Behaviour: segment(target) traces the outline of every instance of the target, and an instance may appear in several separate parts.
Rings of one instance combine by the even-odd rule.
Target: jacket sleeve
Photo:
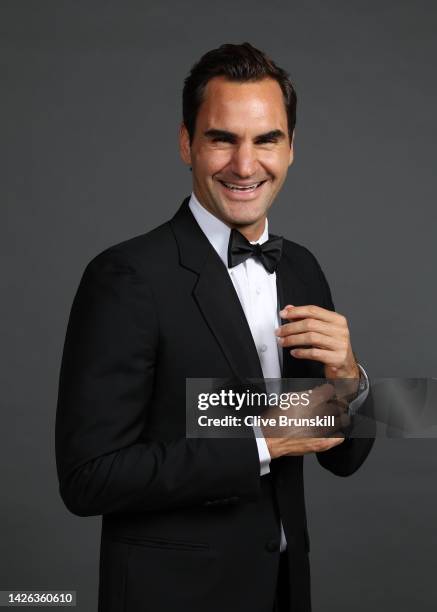
[[[359,409],[360,415],[354,417],[355,425],[351,432],[352,437],[347,437],[344,442],[327,451],[317,453],[318,462],[325,468],[336,475],[341,476],[349,476],[359,469],[367,457],[374,443],[376,428],[373,418],[373,406],[372,391],[370,386],[367,397]],[[319,273],[323,294],[324,308],[335,311],[330,289],[325,276],[317,261],[316,261]]]
[[[160,340],[158,318],[151,291],[133,263],[125,260],[125,255],[113,248],[99,255],[86,267],[72,305],[67,330],[60,372],[55,435],[56,458],[61,497],[69,510],[77,515],[86,516],[120,512],[137,512],[182,506],[236,503],[241,498],[256,498],[259,494],[260,481],[258,452],[254,438],[238,439],[177,439],[170,441],[146,441],[142,436],[154,388],[154,376],[158,361]]]

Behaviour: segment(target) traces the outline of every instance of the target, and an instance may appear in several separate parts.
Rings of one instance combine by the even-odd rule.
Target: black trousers
[[[290,603],[288,583],[288,556],[286,552],[280,553],[280,558],[278,576],[276,591],[276,597],[273,609],[273,612],[290,612]]]

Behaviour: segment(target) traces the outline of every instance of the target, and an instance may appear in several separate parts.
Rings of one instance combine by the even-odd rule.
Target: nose
[[[234,149],[231,162],[231,168],[233,172],[241,178],[249,178],[255,174],[257,161],[256,156],[256,151],[251,143],[242,143]]]

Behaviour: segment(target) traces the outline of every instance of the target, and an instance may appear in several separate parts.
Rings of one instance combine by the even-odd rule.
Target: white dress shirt
[[[189,203],[189,207],[198,224],[223,262],[230,276],[248,322],[258,354],[264,378],[281,378],[282,348],[278,343],[274,330],[281,325],[277,301],[276,272],[269,273],[256,258],[252,257],[229,269],[227,256],[229,239],[231,230],[227,225],[203,207],[192,192]],[[261,476],[269,473],[270,469],[269,465],[271,460],[267,445],[261,430],[254,427],[260,462],[260,472]],[[259,239],[252,242],[262,244],[268,240],[268,220],[266,219],[264,230]],[[286,550],[286,541],[284,531],[281,522],[281,536],[280,551]],[[367,395],[368,388],[365,394],[360,394],[359,400],[361,404]]]

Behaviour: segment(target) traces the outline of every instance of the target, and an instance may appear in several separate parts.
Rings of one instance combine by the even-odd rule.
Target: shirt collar
[[[221,259],[227,268],[228,266],[228,246],[230,234],[230,228],[226,224],[211,213],[201,204],[192,191],[189,203],[189,207],[198,224]],[[266,217],[265,226],[263,232],[258,240],[250,242],[253,244],[257,243],[262,244],[268,240],[268,221]]]

